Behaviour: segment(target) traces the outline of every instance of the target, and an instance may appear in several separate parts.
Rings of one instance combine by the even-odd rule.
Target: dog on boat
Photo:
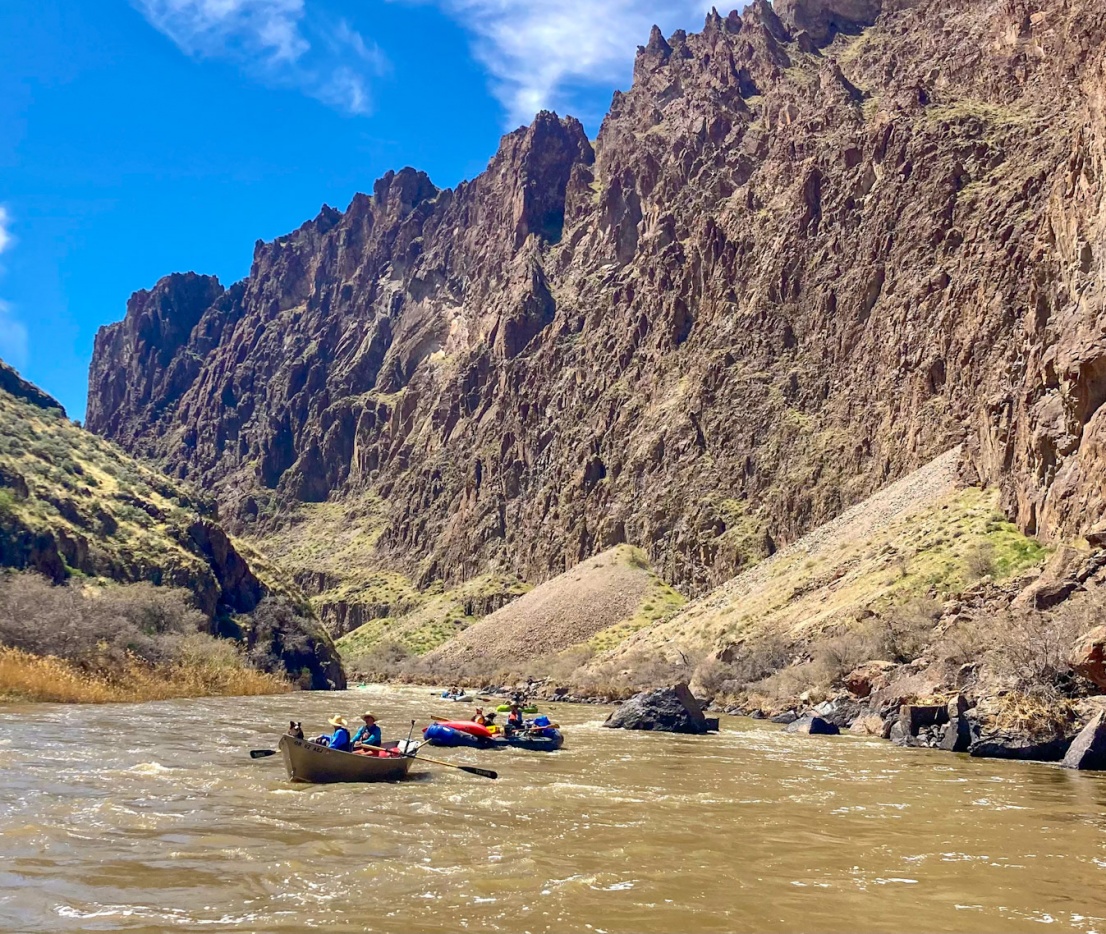
[[[295,721],[291,721],[287,733],[297,739],[304,740],[304,734],[301,723]]]

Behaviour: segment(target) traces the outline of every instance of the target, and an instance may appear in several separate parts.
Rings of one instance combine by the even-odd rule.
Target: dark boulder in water
[[[957,716],[951,718],[944,729],[939,748],[953,752],[967,752],[974,741],[978,739],[978,728],[965,716]]]
[[[841,732],[838,726],[818,716],[807,716],[787,725],[786,732],[814,735],[837,735]]]
[[[972,757],[1014,760],[1057,762],[1063,759],[1072,743],[1072,738],[1061,736],[1041,739],[1023,734],[1009,733],[996,733],[987,735],[971,744],[969,752]]]
[[[717,721],[704,718],[701,704],[691,693],[685,682],[674,687],[641,693],[620,705],[608,718],[603,726],[608,728],[657,731],[690,734],[704,734],[717,728]]]

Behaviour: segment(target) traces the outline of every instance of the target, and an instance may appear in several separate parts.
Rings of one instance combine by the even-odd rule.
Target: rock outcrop
[[[672,688],[640,693],[622,704],[608,717],[602,726],[614,729],[641,730],[691,734],[702,734],[718,729],[718,721],[704,717],[701,705],[691,693],[687,684],[681,683]]]
[[[999,732],[981,737],[971,744],[969,751],[971,757],[1027,761],[1059,762],[1064,758],[1073,742],[1072,737],[1059,736],[1040,738],[1031,737],[1024,734]]]
[[[65,410],[59,402],[36,386],[22,378],[14,369],[0,360],[0,391],[4,392],[16,399],[35,407],[65,417]]]
[[[1101,712],[1088,723],[1071,744],[1061,763],[1063,767],[1078,770],[1106,770],[1106,714]]]
[[[1086,633],[1077,641],[1071,660],[1072,670],[1090,681],[1102,690],[1106,690],[1106,626],[1099,626]]]
[[[882,4],[881,0],[778,0],[774,5],[775,13],[794,37],[805,31],[816,44],[824,44],[837,33],[855,34],[874,24],[880,12]]]
[[[889,677],[896,667],[894,663],[879,661],[871,661],[857,668],[845,676],[843,682],[847,690],[854,696],[860,699],[868,698],[872,693],[887,688],[890,682]]]
[[[1052,539],[1100,528],[1106,516],[1106,340],[1104,334],[1106,231],[1106,14],[1097,0],[965,2],[886,0],[759,0],[739,14],[709,16],[700,34],[653,35],[637,56],[632,90],[617,95],[594,145],[576,121],[546,113],[506,137],[484,174],[447,191],[411,168],[387,175],[343,212],[328,207],[294,233],[257,246],[249,278],[225,290],[206,276],[172,276],[131,300],[124,320],[99,334],[90,374],[89,426],[178,476],[203,481],[241,526],[261,522],[272,506],[369,491],[385,504],[378,558],[425,581],[456,581],[498,566],[534,584],[623,541],[641,546],[668,580],[697,594],[961,442],[972,473],[998,489],[1022,529]]]

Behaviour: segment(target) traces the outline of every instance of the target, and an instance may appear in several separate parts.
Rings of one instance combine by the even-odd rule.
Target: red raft
[[[471,721],[435,721],[438,725],[477,737],[486,739],[490,739],[495,735],[493,731],[487,727]]]

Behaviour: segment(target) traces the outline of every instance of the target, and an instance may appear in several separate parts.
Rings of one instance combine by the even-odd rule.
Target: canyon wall
[[[413,168],[387,174],[343,212],[329,207],[292,234],[257,245],[249,278],[226,289],[210,276],[172,275],[131,299],[124,320],[100,331],[91,368],[88,426],[173,475],[202,482],[242,530],[279,523],[298,504],[370,494],[384,505],[376,556],[420,581],[458,581],[497,568],[536,582],[623,541],[642,547],[669,582],[700,592],[959,443],[981,482],[1001,488],[1007,509],[1024,530],[1052,539],[1077,536],[1104,520],[1101,475],[1106,459],[1106,323],[1103,319],[1106,13],[1095,0],[805,0],[758,1],[740,13],[710,14],[700,34],[652,35],[638,53],[632,89],[616,95],[596,141],[576,121],[546,113],[506,137],[483,175],[445,191]]]

